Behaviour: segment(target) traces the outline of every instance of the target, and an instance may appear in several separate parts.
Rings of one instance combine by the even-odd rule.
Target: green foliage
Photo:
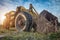
[[[47,34],[40,33],[34,32],[36,33],[30,32],[17,32],[16,30],[12,29],[8,30],[0,30],[0,35],[1,35],[5,34],[6,36],[0,38],[0,40],[60,40],[60,32],[54,33],[50,33],[46,35]]]
[[[0,40],[43,40],[43,37],[46,35],[37,33],[25,32],[20,32],[22,33],[18,32],[16,33],[12,33],[6,34],[8,35],[4,37]]]
[[[60,32],[56,32],[58,33],[53,33],[49,35],[49,39],[52,40],[60,40]]]

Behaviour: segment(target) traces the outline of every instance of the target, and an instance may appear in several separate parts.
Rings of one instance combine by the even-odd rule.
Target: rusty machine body
[[[41,24],[47,25],[47,22],[45,24],[44,23],[41,23],[41,19],[39,15],[33,6],[32,6],[32,4],[30,4],[29,9],[24,8],[23,6],[19,6],[19,7],[17,7],[16,11],[12,11],[8,13],[5,16],[6,16],[6,18],[4,22],[3,27],[9,29],[10,26],[14,26],[18,31],[31,31],[32,27],[34,29],[34,31],[38,31],[39,32],[41,29],[39,29],[39,31],[38,31],[38,28],[40,27],[40,28],[43,27],[43,25],[42,26],[39,26]],[[40,18],[40,23],[38,21],[39,19]],[[44,28],[44,31],[45,31],[45,28]],[[44,20],[43,18],[42,20]],[[42,21],[42,22],[44,22],[44,21]],[[37,28],[37,26],[39,27]],[[46,26],[44,26],[44,27],[46,27]],[[38,22],[38,23],[37,22]],[[49,22],[48,22],[49,23]]]
[[[9,29],[9,26],[15,26],[15,28],[19,31],[31,31],[29,30],[33,27],[32,26],[36,25],[35,22],[37,18],[38,15],[37,12],[32,5],[31,3],[29,9],[27,9],[22,6],[17,7],[16,11],[10,11],[9,13],[5,14],[6,18],[3,25],[5,26],[3,27]],[[36,30],[36,29],[35,28],[35,30]]]

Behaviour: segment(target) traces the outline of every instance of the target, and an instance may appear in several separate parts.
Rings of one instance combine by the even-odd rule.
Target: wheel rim
[[[15,25],[18,30],[23,31],[25,29],[26,25],[26,17],[24,15],[20,14],[16,17],[16,23],[15,21],[16,25]]]
[[[25,19],[21,16],[19,16],[18,19],[18,24],[21,29],[23,29],[25,25]]]

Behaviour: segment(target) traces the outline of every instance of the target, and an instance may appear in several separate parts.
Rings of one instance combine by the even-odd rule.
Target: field
[[[13,28],[12,28],[8,30],[4,29],[0,29],[0,40],[60,40],[60,32],[55,33],[43,34],[45,33],[41,34],[43,33],[33,32],[19,32],[17,31]]]

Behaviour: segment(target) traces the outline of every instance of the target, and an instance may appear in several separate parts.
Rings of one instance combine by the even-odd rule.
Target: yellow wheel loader
[[[32,5],[31,3],[29,9],[27,9],[22,6],[17,7],[16,10],[17,11],[10,11],[10,12],[5,14],[6,18],[5,20],[7,20],[3,22],[5,23],[3,24],[6,29],[7,27],[7,29],[11,26],[15,26],[15,28],[19,31],[30,31],[32,27],[32,26],[36,25],[35,20],[36,22],[37,16],[38,16],[36,11]],[[33,26],[33,28],[34,28],[34,27]],[[36,31],[36,28],[35,29]]]

